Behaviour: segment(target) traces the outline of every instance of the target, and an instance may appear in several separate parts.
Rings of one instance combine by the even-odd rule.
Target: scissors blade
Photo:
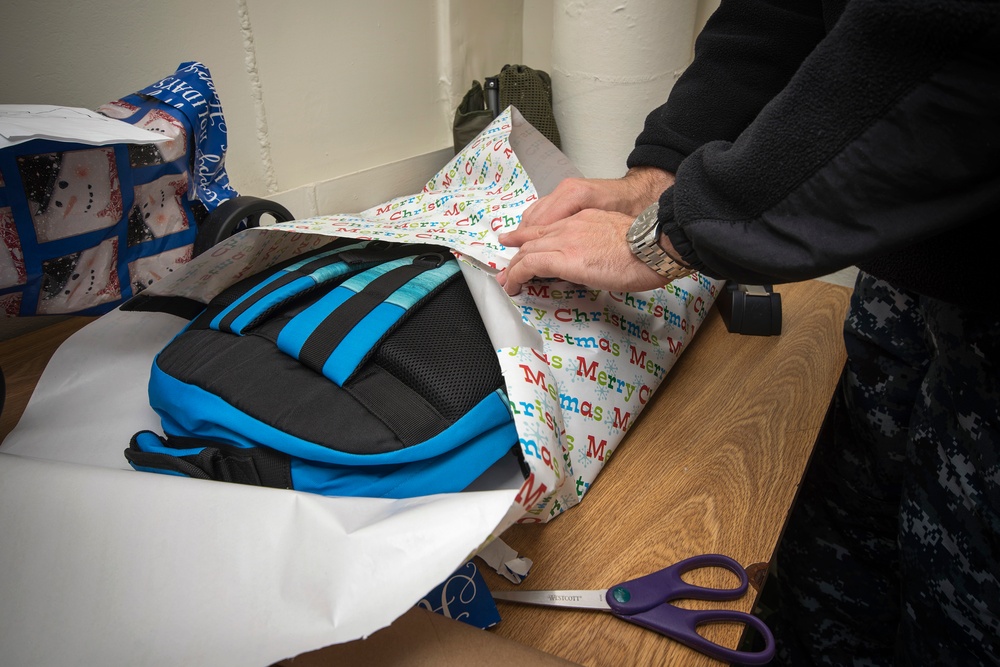
[[[599,590],[542,590],[492,591],[493,599],[526,604],[610,611],[610,608],[605,599],[606,589]]]

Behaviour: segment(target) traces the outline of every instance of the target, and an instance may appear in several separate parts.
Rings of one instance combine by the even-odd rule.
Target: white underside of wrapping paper
[[[170,315],[113,311],[80,331],[58,350],[42,377],[22,419],[0,450],[0,660],[5,664],[268,665],[284,657],[368,635],[392,622],[456,569],[487,540],[518,520],[545,522],[578,502],[706,313],[718,286],[702,278],[686,279],[675,290],[636,295],[587,291],[565,283],[544,283],[511,301],[491,276],[513,253],[495,242],[495,233],[516,224],[525,205],[576,170],[514,111],[508,111],[420,192],[358,215],[327,217],[241,233],[187,264],[147,291],[207,299],[240,277],[340,235],[438,242],[455,248],[501,361],[521,444],[532,473],[525,483],[512,467],[499,466],[467,492],[403,500],[328,498],[295,492],[139,473],[129,470],[121,453],[136,430],[160,430],[145,391],[152,357],[184,324]],[[401,211],[412,211],[402,227],[392,227]],[[443,204],[460,215],[440,217]]]

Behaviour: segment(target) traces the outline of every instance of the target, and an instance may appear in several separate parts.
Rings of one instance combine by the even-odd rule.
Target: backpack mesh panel
[[[419,393],[448,420],[455,421],[491,392],[505,386],[496,354],[465,281],[459,276],[444,286],[433,298],[429,298],[384,341],[372,360]]]

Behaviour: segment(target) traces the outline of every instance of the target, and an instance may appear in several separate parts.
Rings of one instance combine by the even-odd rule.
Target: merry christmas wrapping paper
[[[152,357],[184,324],[170,315],[113,311],[77,333],[53,356],[19,425],[0,450],[0,563],[0,645],[21,664],[64,664],[68,661],[138,664],[264,665],[309,650],[366,636],[403,614],[494,536],[515,522],[545,523],[580,502],[665,375],[695,335],[721,285],[694,275],[664,289],[641,293],[604,292],[559,281],[535,281],[516,297],[506,296],[493,277],[515,252],[497,243],[497,234],[518,224],[522,211],[566,176],[578,175],[569,160],[510,108],[418,192],[357,214],[324,216],[243,232],[196,258],[146,291],[206,300],[240,278],[329,241],[331,236],[440,243],[455,251],[498,353],[529,477],[516,470],[494,470],[467,492],[403,500],[341,498],[133,472],[120,454],[135,431],[160,427],[144,393]]]

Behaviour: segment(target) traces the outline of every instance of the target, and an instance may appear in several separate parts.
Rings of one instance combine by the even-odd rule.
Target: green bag
[[[559,131],[553,114],[551,78],[546,72],[521,65],[505,65],[497,76],[487,78],[484,85],[475,80],[456,110],[453,125],[454,150],[456,154],[479,134],[501,111],[509,106],[515,106],[528,122],[557,147],[561,147]]]

